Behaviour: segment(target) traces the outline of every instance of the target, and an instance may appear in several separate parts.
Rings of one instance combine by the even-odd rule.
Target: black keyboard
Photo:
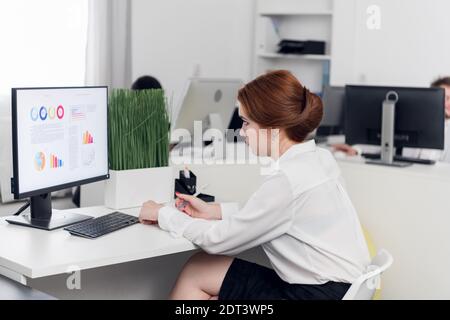
[[[115,212],[96,218],[95,218],[64,228],[66,230],[71,234],[77,236],[84,237],[90,239],[94,239],[112,232],[132,225],[137,223],[140,221],[137,217],[129,215],[119,212]]]

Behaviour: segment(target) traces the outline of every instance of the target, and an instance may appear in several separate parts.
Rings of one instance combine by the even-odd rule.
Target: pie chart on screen
[[[34,160],[35,168],[37,171],[43,171],[45,167],[45,157],[44,153],[40,152],[36,152]]]

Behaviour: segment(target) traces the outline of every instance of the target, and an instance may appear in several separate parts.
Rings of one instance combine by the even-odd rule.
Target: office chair
[[[366,269],[365,273],[358,278],[350,287],[347,292],[344,296],[342,300],[371,300],[373,297],[378,286],[380,282],[380,278],[381,274],[385,271],[391,266],[393,262],[393,258],[391,254],[385,249],[381,249],[377,254],[372,260],[370,264]]]

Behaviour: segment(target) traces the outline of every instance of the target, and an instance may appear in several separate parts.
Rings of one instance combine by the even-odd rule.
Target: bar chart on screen
[[[94,143],[94,139],[90,132],[88,131],[87,131],[83,133],[83,144],[90,144]]]
[[[56,156],[52,154],[51,153],[50,160],[50,168],[54,169],[63,167],[64,163],[63,161]]]

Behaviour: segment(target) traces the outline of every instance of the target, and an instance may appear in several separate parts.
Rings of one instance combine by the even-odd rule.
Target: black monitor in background
[[[239,134],[239,130],[242,128],[243,122],[239,115],[239,108],[235,108],[233,115],[228,126],[228,130],[232,130],[233,134],[229,134],[231,133],[227,131],[227,142],[241,142],[245,141],[245,138],[241,137]]]
[[[107,121],[108,87],[65,87],[63,88],[12,88],[12,117],[13,177],[11,181],[11,191],[16,199],[29,199],[30,213],[7,218],[6,221],[12,224],[48,230],[62,227],[92,218],[88,216],[71,213],[52,215],[51,192],[98,181],[109,178],[108,159],[108,126]]]
[[[346,143],[351,145],[356,144],[381,145],[382,105],[388,92],[393,91],[398,94],[398,100],[395,107],[394,140],[394,145],[397,155],[400,155],[403,147],[417,148],[444,149],[445,104],[444,99],[444,89],[438,88],[417,88],[395,87],[360,86],[347,85],[345,89],[346,93],[345,128]]]
[[[317,130],[316,135],[320,137],[322,136],[337,135],[344,134],[344,121],[345,99],[345,87],[329,86],[324,88],[322,100],[323,104],[323,117],[320,125]]]

